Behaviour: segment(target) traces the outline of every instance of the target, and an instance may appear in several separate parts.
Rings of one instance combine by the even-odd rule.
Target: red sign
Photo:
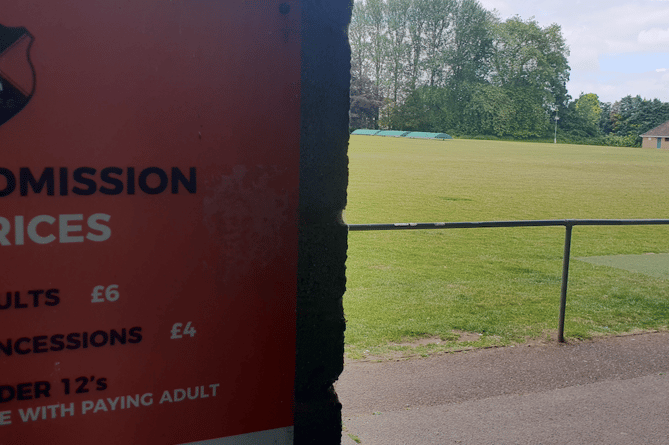
[[[179,444],[260,432],[289,436],[293,418],[300,116],[300,15],[298,1],[132,0],[24,0],[3,3],[0,31],[0,444]]]

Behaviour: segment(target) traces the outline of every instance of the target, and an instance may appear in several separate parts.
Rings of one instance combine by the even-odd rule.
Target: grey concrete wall
[[[302,106],[301,139],[299,247],[297,313],[297,354],[295,392],[295,444],[339,444],[341,435],[341,406],[332,386],[343,369],[344,334],[345,326],[342,302],[345,286],[345,267],[347,243],[347,229],[339,217],[346,204],[346,191],[348,179],[348,122],[350,71],[350,50],[346,33],[351,14],[352,0],[302,0],[303,29]]]

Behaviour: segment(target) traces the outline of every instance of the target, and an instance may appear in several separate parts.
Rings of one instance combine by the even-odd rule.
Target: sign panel
[[[300,6],[298,1],[134,0],[24,0],[3,3],[0,25],[0,443],[129,444],[233,443],[218,439],[228,437],[290,437],[293,414],[300,117]]]

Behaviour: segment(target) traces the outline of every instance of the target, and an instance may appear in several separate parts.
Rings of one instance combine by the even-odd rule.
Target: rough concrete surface
[[[342,444],[355,444],[350,435],[355,436],[361,444],[617,444],[669,444],[669,333],[663,332],[597,339],[593,341],[511,347],[447,354],[421,359],[374,363],[356,362],[348,363],[336,386],[343,409]]]

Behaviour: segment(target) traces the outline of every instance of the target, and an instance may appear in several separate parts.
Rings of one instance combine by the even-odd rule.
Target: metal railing
[[[579,220],[567,219],[565,220],[531,220],[509,221],[465,222],[412,223],[378,224],[361,224],[347,225],[350,231],[411,230],[443,229],[478,228],[541,227],[554,226],[565,226],[565,236],[560,305],[558,332],[558,342],[564,342],[564,326],[569,268],[572,231],[573,226],[614,226],[637,225],[669,225],[669,219],[595,219]]]

